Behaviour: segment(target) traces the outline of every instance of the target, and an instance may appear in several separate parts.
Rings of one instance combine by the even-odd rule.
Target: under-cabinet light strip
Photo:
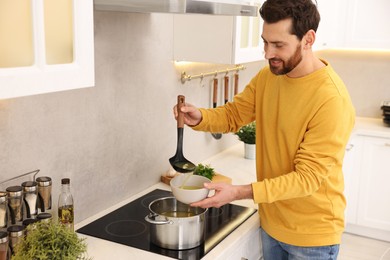
[[[189,81],[193,79],[199,78],[203,79],[205,77],[211,76],[215,76],[215,77],[219,74],[228,73],[232,71],[237,71],[246,69],[246,67],[242,65],[238,65],[233,68],[228,68],[224,70],[219,70],[212,72],[203,73],[192,75],[187,74],[186,72],[182,72],[181,75],[181,81],[183,85],[186,81]]]

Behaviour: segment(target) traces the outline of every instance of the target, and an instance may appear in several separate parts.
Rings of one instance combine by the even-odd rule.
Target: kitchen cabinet
[[[229,247],[221,256],[215,259],[221,260],[230,259],[239,259],[243,260],[250,259],[262,259],[262,247],[260,229],[259,227],[255,232],[248,233],[242,236],[237,244],[233,247]]]
[[[263,23],[259,15],[255,17],[196,15],[174,15],[174,60],[223,64],[238,64],[262,60],[264,59],[264,55],[263,42],[261,38],[262,25]],[[262,4],[256,3],[260,6]]]
[[[388,231],[390,232],[390,190],[388,186],[390,182],[390,171],[388,165],[388,161],[390,157],[390,138],[383,138],[372,136],[364,136],[364,143],[363,158],[361,168],[361,178],[360,199],[358,207],[358,215],[357,224],[360,225]]]
[[[362,49],[390,49],[390,27],[386,25],[390,24],[390,16],[387,14],[390,9],[390,1],[386,0],[375,0],[367,5],[367,1],[359,0],[349,0],[345,1],[329,0],[317,0],[321,17],[321,21],[317,33],[316,43],[313,48],[317,50],[335,48]]]
[[[313,46],[313,51],[340,47],[344,45],[344,36],[345,32],[343,30],[346,22],[345,11],[347,7],[346,1],[332,0],[317,0],[317,6],[320,13],[321,20],[318,28],[316,34],[316,40]]]
[[[362,137],[356,135],[352,135],[347,145],[344,159],[343,164],[343,170],[345,183],[345,187],[344,192],[347,202],[345,214],[345,219],[347,223],[356,224],[357,222],[357,213],[359,193],[359,182],[360,166],[362,150]]]
[[[390,189],[387,188],[390,181],[390,172],[387,166],[388,158],[390,158],[390,135],[377,134],[371,132],[361,134],[357,133],[352,136],[347,148],[343,167],[345,179],[345,194],[347,199],[346,220],[346,231],[351,233],[383,240],[390,241]]]
[[[390,23],[390,17],[388,13],[390,9],[390,1],[386,0],[375,0],[368,3],[367,1],[359,0],[347,0],[348,6],[346,15],[345,42],[345,47],[350,48],[359,48],[390,49],[390,27],[388,26]]]
[[[56,1],[42,0],[33,1],[25,0],[18,1],[0,1],[0,37],[2,41],[0,48],[0,98],[10,98],[94,86],[94,46],[93,23],[93,0],[76,1],[72,0],[60,0]]]

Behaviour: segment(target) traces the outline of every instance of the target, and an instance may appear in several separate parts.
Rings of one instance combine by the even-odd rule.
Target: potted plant
[[[255,159],[255,152],[256,132],[256,122],[254,121],[242,127],[236,133],[236,134],[239,138],[240,141],[244,142],[245,150],[245,158],[250,159]]]
[[[27,226],[27,234],[16,246],[15,254],[12,258],[12,260],[22,260],[29,259],[36,260],[40,259],[63,260],[72,260],[91,259],[86,256],[87,249],[87,245],[83,238],[79,238],[75,232],[67,228],[63,225],[53,221],[47,222],[41,221]]]

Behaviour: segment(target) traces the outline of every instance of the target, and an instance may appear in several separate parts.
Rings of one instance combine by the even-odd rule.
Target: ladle
[[[213,83],[213,108],[215,108],[217,107],[218,93],[218,79],[216,78],[214,78]],[[222,135],[221,133],[211,133],[212,135],[216,140],[221,139]]]
[[[191,162],[186,159],[183,154],[183,143],[184,121],[184,115],[182,111],[181,113],[181,107],[185,105],[185,97],[182,95],[178,95],[177,104],[177,110],[178,114],[177,121],[177,147],[176,154],[168,160],[174,169],[178,172],[182,173],[186,173],[194,171],[195,167],[195,165]]]

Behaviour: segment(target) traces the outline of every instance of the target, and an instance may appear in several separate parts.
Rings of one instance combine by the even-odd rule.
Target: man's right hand
[[[187,103],[185,105],[181,107],[181,111],[184,115],[184,124],[185,124],[192,127],[198,125],[202,120],[202,115],[199,109],[191,104]],[[176,121],[178,116],[177,106],[176,104],[173,109],[173,111]]]

